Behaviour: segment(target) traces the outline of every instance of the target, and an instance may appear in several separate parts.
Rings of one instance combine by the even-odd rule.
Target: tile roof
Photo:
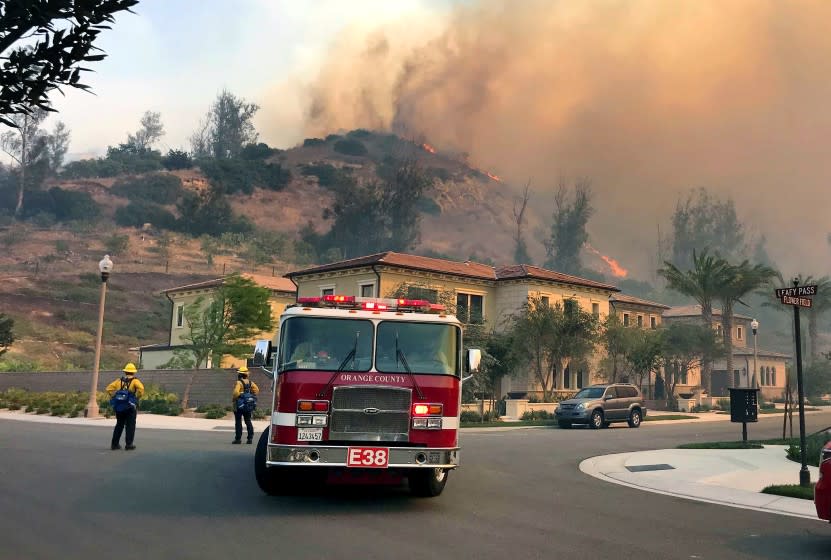
[[[515,265],[503,266],[496,269],[496,274],[498,279],[502,280],[522,278],[532,278],[552,281],[562,283],[602,289],[619,292],[619,288],[612,285],[588,279],[562,273],[530,265],[520,264],[522,265]]]
[[[756,353],[759,357],[768,358],[792,359],[792,355],[768,350],[758,349]],[[751,347],[733,347],[733,356],[746,356],[751,357],[755,354]]]
[[[671,309],[671,307],[667,305],[639,298],[629,295],[619,293],[614,295],[610,299],[610,301],[639,305],[662,308],[665,309]]]
[[[290,279],[283,277],[277,277],[244,273],[240,276],[250,279],[260,286],[276,291],[295,294],[297,290],[295,285]],[[162,293],[169,293],[209,288],[218,286],[222,284],[226,277],[218,278],[196,283],[170,288],[162,291]]]
[[[290,278],[297,276],[355,268],[374,265],[386,265],[432,272],[438,272],[468,277],[492,280],[496,280],[496,275],[493,267],[481,263],[452,261],[388,251],[327,264],[292,272],[285,275]]]
[[[694,317],[701,316],[701,306],[697,304],[692,305],[678,306],[670,308],[662,314],[665,317]],[[747,320],[752,320],[752,318],[748,316],[734,312],[733,316],[735,318]],[[721,317],[721,309],[713,306],[713,317]]]
[[[311,274],[336,271],[375,265],[385,265],[430,272],[436,272],[465,277],[492,280],[505,280],[527,278],[532,278],[615,291],[620,291],[615,286],[530,265],[516,265],[497,267],[468,261],[464,262],[387,251],[383,252],[290,272],[285,276],[289,278]]]

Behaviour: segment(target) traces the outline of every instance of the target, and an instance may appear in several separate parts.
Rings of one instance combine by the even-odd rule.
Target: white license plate
[[[298,428],[297,441],[321,441],[322,437],[323,429],[321,428]]]

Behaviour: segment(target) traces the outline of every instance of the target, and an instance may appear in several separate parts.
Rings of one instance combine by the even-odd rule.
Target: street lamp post
[[[99,416],[99,407],[97,401],[97,390],[99,374],[99,368],[104,315],[105,302],[107,282],[114,263],[110,259],[109,255],[105,255],[103,259],[98,263],[101,279],[101,287],[97,335],[96,341],[92,380],[91,384],[90,397],[85,412],[85,417],[92,418]]]
[[[753,378],[751,388],[757,388],[760,386],[759,384],[757,364],[757,334],[759,323],[756,319],[753,319],[751,323],[751,327],[753,335],[754,353],[754,359]]]

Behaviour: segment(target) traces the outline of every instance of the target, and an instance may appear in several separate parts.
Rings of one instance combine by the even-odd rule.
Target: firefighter
[[[249,380],[249,369],[244,365],[237,369],[238,378],[235,384],[232,396],[232,403],[235,419],[235,438],[231,444],[240,444],[242,433],[242,419],[245,420],[247,431],[247,444],[253,444],[254,429],[251,419],[252,411],[239,406],[238,400],[245,390],[245,386],[250,384],[250,392],[255,395],[259,393],[259,388],[254,382]]]
[[[125,405],[118,404],[114,406],[116,421],[111,442],[111,450],[121,449],[120,442],[122,432],[126,427],[125,446],[126,451],[135,449],[134,440],[138,400],[144,396],[144,387],[141,381],[135,377],[137,370],[136,366],[131,362],[126,364],[123,370],[124,376],[115,380],[106,387],[106,391],[112,399],[118,391],[125,389],[128,393],[128,398]]]

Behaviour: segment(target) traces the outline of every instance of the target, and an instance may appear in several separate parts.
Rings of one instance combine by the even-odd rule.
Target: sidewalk
[[[168,416],[139,413],[137,420],[137,424],[140,429],[161,429],[184,430],[213,431],[234,431],[234,417],[223,419],[210,419],[175,416]],[[0,420],[12,420],[69,425],[91,426],[98,427],[114,427],[116,422],[114,417],[108,419],[103,417],[91,419],[80,417],[72,418],[56,417],[45,415],[37,415],[15,411],[0,411]],[[269,425],[267,420],[256,420],[252,422],[257,433],[261,432]]]
[[[605,481],[647,491],[722,505],[812,519],[817,519],[814,501],[764,494],[760,493],[763,488],[776,484],[798,484],[800,465],[786,458],[784,446],[769,445],[761,449],[733,450],[701,449],[670,449],[599,456],[584,460],[579,467],[582,472]],[[812,482],[818,479],[818,468],[809,466]]]

